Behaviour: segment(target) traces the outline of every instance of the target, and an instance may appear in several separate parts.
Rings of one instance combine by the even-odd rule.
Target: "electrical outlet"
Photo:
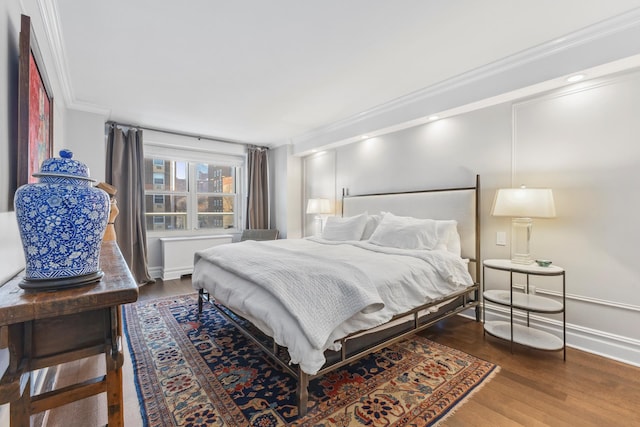
[[[506,246],[507,242],[506,241],[506,232],[497,232],[496,237],[496,245],[501,246]]]

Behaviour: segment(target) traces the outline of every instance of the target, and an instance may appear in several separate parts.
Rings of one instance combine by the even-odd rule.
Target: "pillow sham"
[[[457,221],[453,220],[450,220],[441,222],[448,223],[452,223],[447,225],[449,230],[447,243],[446,244],[446,249],[447,251],[457,255],[457,256],[461,256],[461,239],[459,234],[457,230]]]
[[[403,249],[436,250],[449,250],[448,245],[450,240],[452,240],[451,247],[455,250],[455,235],[451,236],[453,231],[457,234],[456,228],[457,222],[453,220],[447,220],[419,219],[411,217],[403,217],[394,215],[391,213],[386,213],[373,233],[368,242],[379,245]]]
[[[378,215],[369,215],[362,235],[361,240],[369,240],[369,239],[377,227],[381,220],[384,214]]]
[[[322,233],[322,238],[328,240],[339,241],[360,240],[367,223],[368,216],[367,212],[356,216],[343,218],[339,217],[328,217],[326,224]]]

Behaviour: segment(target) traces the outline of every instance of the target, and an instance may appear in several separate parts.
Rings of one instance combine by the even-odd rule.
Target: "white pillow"
[[[383,215],[381,214],[379,215],[369,215],[362,235],[361,240],[368,240],[371,236],[377,227],[381,220]]]
[[[446,220],[448,221],[439,220],[438,222],[444,223],[448,230],[448,237],[446,245],[446,250],[461,257],[461,239],[459,234],[457,230],[457,221],[453,220]]]
[[[368,214],[364,213],[356,216],[343,218],[333,216],[328,218],[321,237],[327,240],[339,241],[360,240],[367,222]]]
[[[447,245],[449,241],[452,228],[455,229],[456,221],[438,221],[430,219],[420,219],[409,217],[396,216],[390,213],[386,213],[378,226],[370,238],[370,242],[378,245],[406,249],[433,250],[447,250]]]

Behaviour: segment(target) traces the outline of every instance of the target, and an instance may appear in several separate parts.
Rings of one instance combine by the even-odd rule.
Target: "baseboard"
[[[566,346],[635,366],[640,367],[640,341],[631,338],[613,334],[598,330],[568,323],[566,323]],[[530,318],[530,325],[538,329],[547,331],[562,338],[562,322],[559,320],[547,318],[531,313]],[[502,307],[487,305],[485,309],[486,320],[498,320],[509,321],[510,313],[508,307]],[[514,311],[514,322],[521,324],[526,324],[526,316],[524,312]]]
[[[150,276],[154,279],[162,278],[162,267],[160,266],[156,266],[152,267],[148,267],[148,271]]]
[[[188,275],[193,273],[193,265],[188,267],[184,267],[172,268],[161,269],[161,273],[160,277],[164,280],[162,281],[179,279],[182,275]]]
[[[568,340],[571,335],[571,347],[634,366],[640,367],[640,341],[588,328],[584,328],[573,325],[571,332],[567,331]]]

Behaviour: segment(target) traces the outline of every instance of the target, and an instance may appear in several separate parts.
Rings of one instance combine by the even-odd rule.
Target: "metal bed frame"
[[[479,201],[480,189],[480,179],[477,174],[475,187],[462,187],[406,192],[366,194],[353,196],[348,196],[343,193],[343,198],[348,197],[377,196],[395,194],[421,193],[469,190],[475,190],[475,257],[470,259],[470,263],[475,263],[475,272],[474,285],[462,290],[395,316],[388,323],[404,319],[406,321],[395,328],[390,338],[385,336],[385,330],[365,335],[365,343],[355,338],[362,335],[362,331],[351,334],[339,340],[342,346],[340,351],[326,350],[327,362],[314,376],[303,372],[297,364],[293,367],[282,356],[281,347],[271,338],[261,333],[259,337],[243,325],[241,319],[248,323],[244,318],[216,301],[203,289],[199,289],[198,314],[202,313],[204,301],[209,302],[228,321],[269,356],[282,368],[297,380],[296,396],[299,418],[307,413],[308,397],[308,387],[310,380],[342,367],[427,328],[444,319],[455,315],[471,308],[475,308],[476,321],[480,321],[480,298],[481,294],[480,273],[481,268],[480,247],[480,205]],[[421,311],[441,304],[445,304],[437,312],[424,316],[418,315]],[[350,348],[350,342],[359,342],[357,348]],[[384,336],[381,340],[375,337]]]

